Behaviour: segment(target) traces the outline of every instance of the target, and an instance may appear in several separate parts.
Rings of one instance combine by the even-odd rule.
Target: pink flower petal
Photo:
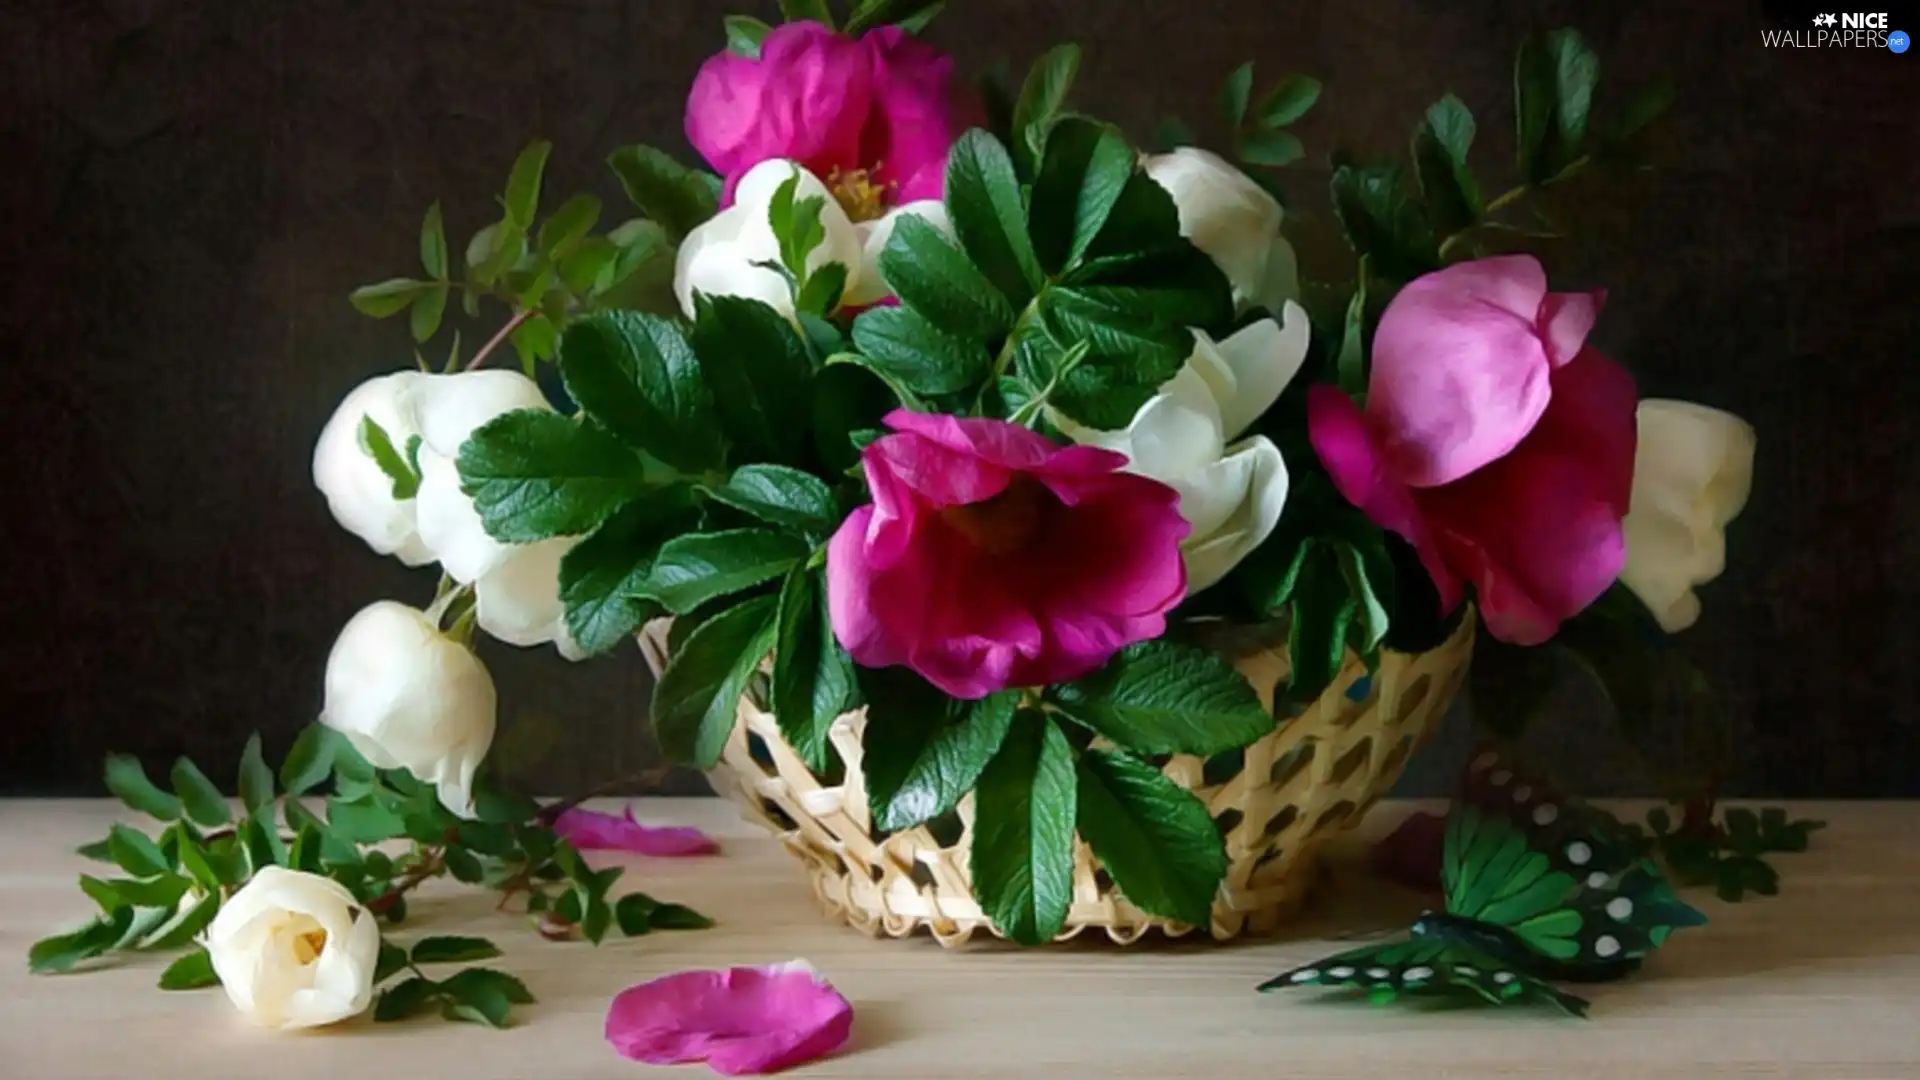
[[[959,97],[952,58],[895,26],[886,26],[866,34],[862,40],[873,60],[873,110],[862,138],[861,161],[865,166],[880,165],[878,180],[899,185],[893,205],[942,196],[948,150],[962,130],[964,107]]]
[[[685,132],[692,145],[726,180],[725,196],[729,205],[738,178],[758,163],[777,157],[800,162],[824,178],[833,167],[859,168],[860,141],[872,101],[871,57],[866,47],[815,22],[803,21],[779,26],[764,38],[758,60],[723,52],[705,62],[696,76],[686,109]]]
[[[716,1073],[732,1076],[771,1073],[816,1059],[839,1049],[849,1037],[853,1016],[852,1005],[802,960],[768,967],[737,967],[721,971],[688,971],[667,976],[624,990],[611,1002],[605,1028],[607,1040],[628,1059],[659,1065],[705,1062]]]
[[[1546,343],[1550,363],[1557,368],[1569,363],[1578,356],[1604,304],[1606,290],[1595,290],[1585,293],[1552,293],[1543,298],[1538,318],[1539,331]]]
[[[652,827],[637,823],[630,803],[622,816],[575,808],[564,812],[554,823],[554,832],[567,840],[578,850],[618,850],[656,857],[675,857],[714,854],[719,851],[718,845],[699,829],[688,827]]]

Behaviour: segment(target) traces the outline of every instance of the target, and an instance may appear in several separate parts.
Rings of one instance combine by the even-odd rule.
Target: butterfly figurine
[[[1559,795],[1538,781],[1520,776],[1498,751],[1486,751],[1472,760],[1445,826],[1441,881],[1445,910],[1423,913],[1404,940],[1362,946],[1280,974],[1259,987],[1262,991],[1305,986],[1358,988],[1378,1004],[1406,995],[1442,996],[1501,1005],[1544,1002],[1583,1017],[1589,1002],[1554,987],[1551,982],[1600,982],[1628,975],[1676,929],[1704,924],[1705,916],[1678,898],[1667,878],[1615,818],[1599,809]]]

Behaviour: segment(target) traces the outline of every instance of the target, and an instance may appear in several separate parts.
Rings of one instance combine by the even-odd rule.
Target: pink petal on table
[[[657,857],[674,857],[715,854],[719,846],[699,829],[688,827],[650,827],[636,822],[630,804],[622,816],[575,808],[565,812],[555,822],[553,830],[580,850],[619,850]]]
[[[1372,849],[1370,862],[1373,872],[1397,884],[1431,894],[1441,890],[1445,821],[1443,816],[1416,811]]]
[[[840,1048],[848,1038],[853,1018],[852,1005],[803,960],[785,964],[677,973],[626,989],[613,999],[606,1022],[606,1038],[622,1056],[657,1066],[705,1061],[712,1070],[723,1075],[753,1075],[774,1072],[819,1058]]]

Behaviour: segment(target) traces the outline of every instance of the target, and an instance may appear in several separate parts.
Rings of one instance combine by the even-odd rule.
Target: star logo
[[[1831,14],[1821,14],[1813,17],[1813,24],[1816,26],[1833,27],[1837,22],[1837,17]]]

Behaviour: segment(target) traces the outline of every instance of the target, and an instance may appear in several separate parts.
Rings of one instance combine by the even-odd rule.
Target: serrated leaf
[[[437,985],[430,980],[415,976],[382,992],[375,1005],[373,1017],[376,1022],[389,1022],[404,1019],[416,1014],[434,1000],[437,993]]]
[[[726,448],[715,423],[713,400],[703,379],[700,360],[678,327],[668,320],[633,312],[601,312],[579,320],[567,329],[560,346],[560,369],[569,396],[594,419],[629,446],[644,451],[684,472],[697,473],[720,467]]]
[[[128,907],[122,907],[103,915],[79,930],[39,940],[30,947],[28,959],[30,972],[37,974],[66,972],[84,961],[101,955],[118,943],[134,920],[134,910]]]
[[[647,577],[642,593],[676,614],[686,614],[707,603],[777,578],[808,557],[809,544],[791,534],[757,527],[679,536],[663,545]]]
[[[992,359],[982,341],[944,331],[915,309],[897,306],[876,307],[861,314],[853,324],[853,342],[864,364],[887,381],[914,395],[929,396],[960,392],[979,384],[991,367]]]
[[[1404,282],[1438,267],[1438,252],[1430,226],[1406,189],[1400,168],[1392,165],[1343,165],[1333,170],[1331,191],[1336,213],[1355,253],[1367,256],[1374,271],[1392,280]]]
[[[405,820],[392,810],[372,800],[344,801],[336,797],[328,801],[328,831],[344,840],[358,844],[374,844],[406,835]]]
[[[663,751],[674,760],[704,769],[714,766],[734,726],[737,704],[749,678],[773,644],[778,598],[763,596],[743,603],[709,619],[693,632],[655,685],[651,712]]]
[[[550,412],[526,410],[504,414],[477,429],[461,447],[458,462],[463,491],[469,494],[490,536],[505,542],[520,543],[587,533],[651,485],[643,460],[602,427]]]
[[[804,344],[786,318],[764,303],[737,296],[699,296],[696,315],[689,337],[724,431],[747,460],[796,465],[805,462],[813,367]],[[895,237],[917,219],[909,216],[895,232]]]
[[[407,278],[397,278],[355,289],[348,297],[352,305],[363,314],[375,318],[388,318],[404,311],[431,288],[430,283]]]
[[[213,968],[210,955],[205,949],[198,949],[177,959],[164,970],[158,981],[159,988],[165,990],[186,990],[202,988],[219,984],[220,980]]]
[[[260,735],[256,732],[250,736],[244,748],[237,779],[237,786],[242,802],[249,814],[258,813],[263,807],[269,808],[273,805],[275,797],[273,772],[266,766],[262,753]]]
[[[370,457],[391,482],[392,497],[398,502],[414,498],[418,490],[420,478],[416,468],[393,444],[389,435],[369,414],[362,418],[357,430],[357,443],[362,452]]]
[[[1278,130],[1268,130],[1249,133],[1240,142],[1240,157],[1244,162],[1271,167],[1283,167],[1301,159],[1305,153],[1304,145],[1300,139],[1289,132]]]
[[[1261,100],[1257,109],[1257,119],[1260,126],[1269,129],[1285,127],[1299,121],[1318,101],[1323,87],[1319,80],[1303,74],[1289,74],[1273,86]]]
[[[1051,940],[1061,930],[1072,898],[1073,848],[1076,820],[1076,785],[1072,748],[1058,728],[1040,713],[1023,712],[1015,718],[997,752],[979,777],[975,798],[975,818],[970,855],[974,894],[996,927],[1019,943],[1032,945]]]
[[[1052,131],[1032,189],[1029,212],[1034,247],[1043,269],[1057,274],[1083,258],[1115,210],[1136,170],[1135,153],[1115,127],[1079,117],[1069,117],[1059,122]]]
[[[1553,115],[1557,137],[1552,158],[1546,163],[1551,175],[1556,175],[1578,155],[1587,135],[1593,93],[1599,78],[1599,58],[1574,29],[1564,28],[1548,34],[1546,46],[1554,64],[1555,99]]]
[[[147,835],[122,824],[116,824],[111,827],[107,841],[109,856],[114,863],[136,877],[146,877],[168,873],[174,868],[164,852]]]
[[[1029,300],[1045,280],[1027,230],[1019,179],[1007,150],[989,133],[975,128],[962,135],[949,151],[945,188],[945,201],[951,222],[963,250],[1011,306],[1018,309]]]
[[[772,524],[812,537],[825,537],[838,527],[842,516],[830,488],[815,476],[802,470],[776,465],[748,465],[735,470],[726,483],[709,491],[710,496],[720,502]]]
[[[536,244],[539,251],[553,259],[560,259],[572,253],[585,239],[597,223],[602,210],[602,203],[598,197],[588,194],[572,196],[558,208],[540,227]]]
[[[640,594],[661,544],[693,523],[692,504],[684,485],[651,492],[630,502],[565,553],[561,559],[559,588],[569,630],[579,648],[594,656],[621,644],[665,609]]]
[[[620,898],[614,905],[615,921],[623,935],[630,937],[645,935],[653,929],[651,918],[652,913],[659,905],[650,897],[642,893],[632,893]]]
[[[1274,722],[1251,685],[1228,661],[1209,649],[1156,640],[1127,647],[1091,677],[1056,688],[1054,698],[1068,716],[1124,748],[1144,754],[1180,753],[1208,756],[1247,745],[1274,730]]]
[[[456,973],[439,983],[442,992],[456,999],[463,999],[477,988],[485,988],[500,995],[513,1004],[531,1004],[535,1002],[535,997],[521,980],[510,974],[489,968],[469,968]]]
[[[1051,125],[1062,110],[1079,68],[1081,51],[1078,45],[1067,43],[1054,48],[1040,58],[1029,71],[1013,111],[1011,131],[1013,157],[1024,175],[1031,175],[1041,158]]]
[[[469,962],[494,958],[501,955],[499,949],[487,939],[476,937],[452,936],[434,936],[421,939],[414,944],[410,953],[411,962],[418,964]]]
[[[816,773],[826,773],[829,762],[828,731],[848,703],[854,690],[854,668],[833,635],[821,576],[804,566],[796,566],[788,575],[779,598],[772,693],[775,716],[785,738]]]
[[[687,168],[662,151],[649,146],[637,145],[616,149],[607,159],[631,202],[665,230],[667,237],[676,244],[695,228],[711,219],[717,211],[721,187],[719,179],[711,174]]]
[[[192,883],[188,878],[170,874],[141,880],[116,879],[103,884],[127,904],[137,907],[171,909],[175,907],[186,894]]]
[[[481,884],[485,877],[485,871],[481,863],[472,853],[457,847],[449,847],[443,853],[443,860],[448,870],[457,881],[467,884]]]
[[[1228,865],[1222,839],[1205,807],[1191,792],[1170,780],[1154,767],[1126,753],[1089,750],[1081,755],[1078,772],[1078,829],[1124,896],[1142,910],[1197,927],[1209,926],[1213,901]]]
[[[532,228],[538,209],[544,171],[553,145],[545,140],[538,140],[529,144],[516,159],[511,168],[504,199],[504,206],[508,219],[523,232]]]
[[[142,948],[155,951],[163,951],[181,947],[195,940],[211,923],[222,903],[222,898],[217,891],[207,894],[158,937],[143,944]]]
[[[976,784],[1007,736],[1020,700],[1017,694],[1005,691],[976,701],[951,700],[915,675],[899,669],[859,670],[859,679],[867,704],[868,721],[863,736],[863,763],[871,812],[877,827],[890,830],[908,829],[952,809]]]
[[[333,769],[335,743],[340,737],[330,729],[319,723],[312,723],[302,729],[281,765],[279,776],[281,789],[291,796],[305,793],[326,779]]]
[[[1234,69],[1223,82],[1220,91],[1220,106],[1224,124],[1230,130],[1238,129],[1245,120],[1251,97],[1255,66],[1249,61]]]
[[[1467,106],[1450,93],[1429,108],[1413,139],[1412,156],[1430,222],[1437,234],[1448,235],[1475,224],[1483,212],[1482,195],[1467,160],[1475,132],[1475,121]]]
[[[200,825],[211,827],[225,825],[232,820],[226,799],[205,775],[188,758],[182,757],[176,760],[171,773],[171,783],[182,804],[188,818]]]
[[[966,253],[956,247],[932,225],[916,215],[902,215],[879,259],[882,277],[904,303],[939,330],[960,340],[986,342],[1005,334],[1015,314],[1007,298]]]
[[[159,789],[148,779],[138,759],[128,755],[108,755],[105,766],[105,783],[111,793],[130,808],[161,820],[175,820],[183,810],[179,799]]]

